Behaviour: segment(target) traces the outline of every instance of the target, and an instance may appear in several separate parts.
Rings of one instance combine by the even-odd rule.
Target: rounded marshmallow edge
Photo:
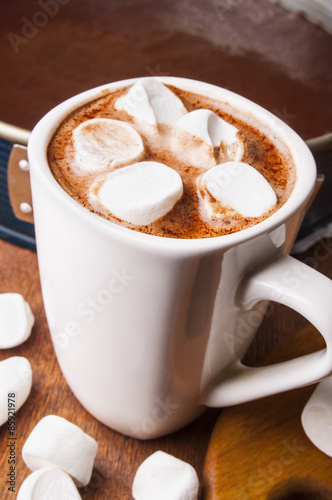
[[[244,153],[244,144],[239,130],[233,125],[218,116],[217,114],[210,110],[202,108],[190,112],[179,119],[176,123],[177,127],[190,133],[193,135],[198,137],[213,148],[218,147],[222,144],[228,148],[235,149],[233,150],[229,159],[236,161],[241,161]]]
[[[17,500],[59,500],[63,498],[70,500],[80,500],[81,497],[73,481],[70,476],[59,468],[51,467],[44,467],[33,472],[23,481],[17,495]]]
[[[31,365],[26,357],[13,356],[0,362],[0,395],[1,399],[0,410],[0,426],[7,422],[8,422],[8,396],[11,392],[15,394],[15,411],[18,411],[26,401],[31,391],[32,385],[32,378],[33,378]]]
[[[86,486],[89,482],[91,478],[94,462],[98,448],[97,442],[76,425],[61,417],[54,415],[48,415],[40,420],[36,425],[28,437],[23,447],[22,452],[23,462],[33,471],[46,466],[52,466],[57,467],[68,473],[78,486]]]
[[[145,151],[142,139],[140,135],[132,125],[124,121],[107,118],[93,118],[85,121],[76,127],[73,131],[74,148],[76,153],[76,166],[84,173],[91,173],[101,171],[107,168],[115,168],[123,165],[127,165],[135,161],[139,161],[143,156]]]
[[[314,445],[324,453],[332,458],[332,375],[323,380],[319,383],[302,411],[301,418],[302,426],[307,436]]]
[[[162,451],[157,451],[148,457],[139,467],[134,478],[132,489],[132,495],[135,500],[166,500],[197,500],[199,488],[199,482],[197,474],[194,468],[189,464],[169,454]]]
[[[156,127],[159,123],[174,125],[180,117],[188,112],[181,99],[175,94],[165,85],[154,78],[148,77],[140,79],[131,86],[127,93],[116,101],[115,108],[120,110],[122,109],[139,121],[147,123]]]
[[[116,217],[134,225],[146,225],[156,221],[167,214],[181,198],[183,193],[183,186],[181,176],[173,169],[161,163],[150,161],[146,161],[125,167],[108,174],[102,180],[98,179],[90,188],[89,198],[92,205],[103,211],[109,212]]]
[[[243,216],[248,217],[257,217],[261,216],[268,211],[273,208],[277,201],[276,195],[273,189],[267,180],[255,168],[248,164],[236,161],[223,163],[213,167],[199,178],[199,187],[203,186],[216,200],[226,207],[234,210]]]
[[[30,336],[35,319],[30,307],[21,294],[15,293],[4,293],[0,295],[0,348],[10,348],[18,346],[27,340]]]

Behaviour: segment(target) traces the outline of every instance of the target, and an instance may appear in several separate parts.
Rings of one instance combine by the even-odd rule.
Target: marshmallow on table
[[[104,212],[109,212],[116,217],[124,221],[137,225],[145,225],[153,222],[167,214],[181,197],[183,193],[183,186],[181,176],[173,169],[161,163],[147,161],[124,167],[109,174],[102,179],[98,179],[90,188],[89,199],[93,206]]]
[[[81,497],[72,479],[68,474],[57,468],[47,467],[36,470],[25,479],[20,488],[17,496],[17,500],[81,500]]]
[[[212,150],[216,147],[220,147],[225,151],[229,160],[239,161],[242,159],[244,152],[244,144],[239,130],[234,126],[219,117],[212,111],[205,109],[199,109],[186,114],[177,121],[176,126],[181,129],[186,131],[210,145]]]
[[[157,451],[145,460],[140,466],[137,471],[133,482],[132,493],[135,500],[196,500],[198,496],[199,482],[195,469],[189,464],[173,456],[161,451]]]
[[[270,185],[263,176],[254,168],[246,163],[238,162],[228,162],[216,166],[207,171],[198,181],[199,187],[205,189],[223,206],[234,210],[245,217],[258,217],[274,207],[277,201],[276,194]]]
[[[29,305],[19,293],[5,293],[0,295],[0,348],[11,348],[21,344],[30,336],[33,324],[34,324],[34,317]]]
[[[307,436],[315,446],[327,455],[332,457],[332,375],[319,383],[303,410],[301,418],[303,428]]]
[[[26,358],[14,356],[0,362],[0,425],[2,425],[8,421],[9,398],[14,400],[14,405],[13,410],[18,411],[26,401],[31,391],[32,383],[32,371],[30,363]],[[15,394],[15,397],[10,397],[9,394]]]
[[[132,125],[128,123],[117,120],[104,118],[96,118],[85,121],[81,124],[73,131],[74,145],[76,156],[76,163],[79,169],[85,173],[91,173],[100,171],[109,168],[113,169],[119,166],[128,164],[141,159],[144,154],[144,146],[141,137]]]
[[[142,78],[135,83],[129,90],[126,95],[122,96],[116,101],[115,108],[119,110],[124,110],[129,114],[139,121],[148,123],[155,126],[159,123],[163,124],[174,125],[178,119],[188,112],[187,110],[179,97],[178,97],[169,89],[165,85],[154,78]]]
[[[77,426],[61,417],[53,415],[49,415],[40,420],[31,433],[23,446],[22,453],[23,459],[27,466],[33,471],[49,466],[58,467],[71,476],[76,484],[80,486],[86,486],[89,482],[91,478],[94,462],[98,446],[96,441],[91,437],[85,433]]]

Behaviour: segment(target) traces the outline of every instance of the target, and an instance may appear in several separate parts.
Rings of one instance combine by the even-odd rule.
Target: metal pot
[[[308,143],[316,157],[318,168],[328,179],[331,175],[327,165],[332,155],[332,107],[332,70],[327,61],[332,51],[332,36],[307,20],[267,0],[114,0],[40,0],[36,3],[25,0],[0,5],[1,30],[8,43],[3,46],[1,60],[3,78],[0,95],[0,129],[1,167],[4,174],[7,165],[9,141],[25,145],[29,137],[29,131],[48,110],[63,100],[88,88],[112,81],[135,76],[162,75],[182,76],[204,81],[228,88],[262,105],[290,124]],[[5,229],[14,230],[16,221],[8,208],[8,199],[5,195],[1,203],[0,236],[14,240]],[[331,9],[326,11],[329,15],[319,17],[311,2],[303,0],[297,4],[308,11],[312,19],[325,21],[330,27]],[[330,218],[329,205],[330,187],[320,192],[318,212],[323,208]],[[321,216],[314,215],[314,225]],[[286,4],[295,5],[289,0],[282,0]],[[29,234],[33,241],[33,231],[29,230]]]

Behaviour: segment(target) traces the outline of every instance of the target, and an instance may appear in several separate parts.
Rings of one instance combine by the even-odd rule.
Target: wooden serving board
[[[317,449],[306,436],[301,425],[301,412],[316,386],[310,386],[234,407],[223,409],[217,421],[209,445],[204,467],[204,500],[325,500],[332,499],[332,459]],[[264,358],[264,365],[287,359],[323,348],[325,343],[319,333],[311,326],[307,326],[281,345],[275,351]]]
[[[22,460],[22,448],[30,433],[41,418],[51,414],[59,415],[80,427],[98,441],[98,451],[91,480],[88,486],[78,489],[83,500],[130,500],[133,480],[138,467],[145,459],[157,450],[165,451],[191,464],[198,473],[201,482],[205,454],[213,427],[219,414],[219,410],[211,410],[187,427],[168,436],[153,440],[141,441],[119,434],[96,420],[82,407],[69,388],[61,372],[54,353],[45,317],[40,286],[36,254],[29,250],[21,248],[0,240],[0,293],[12,292],[21,293],[30,304],[36,320],[30,338],[21,345],[10,349],[0,349],[0,362],[12,356],[23,356],[30,360],[33,372],[33,384],[31,393],[25,404],[16,414],[15,449],[15,492],[8,490],[7,477],[10,465],[7,445],[12,439],[5,424],[0,427],[0,500],[14,500],[22,483],[31,472]]]
[[[0,349],[0,361],[11,356],[25,356],[30,360],[33,371],[33,386],[29,398],[17,413],[16,424],[16,493],[8,491],[6,481],[9,466],[7,447],[9,435],[6,424],[0,427],[0,500],[14,500],[21,485],[30,472],[22,460],[21,451],[28,436],[39,420],[49,414],[59,415],[76,424],[97,440],[99,446],[92,478],[88,486],[80,489],[82,500],[130,500],[132,483],[138,467],[149,455],[158,450],[163,450],[191,464],[197,472],[202,486],[204,461],[208,449],[209,476],[205,467],[205,483],[208,488],[201,488],[199,500],[206,500],[208,493],[213,500],[213,484],[219,473],[227,474],[225,468],[216,467],[212,453],[212,444],[208,447],[212,432],[220,413],[219,409],[209,410],[195,422],[175,433],[155,440],[141,441],[124,436],[106,427],[91,416],[74,397],[62,375],[53,350],[44,312],[40,286],[36,253],[0,240],[0,293],[11,292],[21,293],[30,304],[36,319],[31,336],[25,343],[12,349]],[[228,446],[224,455],[229,464],[229,477],[226,481],[228,489],[222,484],[222,499],[240,499],[264,498],[244,492],[247,478],[243,465],[258,459],[264,451],[262,446],[276,446],[272,439],[275,421],[265,415],[266,402],[261,401],[256,403],[264,425],[268,428],[261,446],[256,433],[258,425],[249,420],[254,403],[231,409],[222,410],[222,417],[229,415],[229,426],[226,420],[224,441]],[[306,320],[293,311],[275,303],[259,330],[246,358],[253,365],[285,337],[290,338],[307,324]],[[301,256],[301,260],[315,262],[319,271],[332,278],[332,240],[314,248]],[[271,415],[278,412],[280,418],[285,417],[287,426],[292,424],[284,403],[277,404]],[[317,451],[312,466],[317,463],[321,469],[324,455]],[[291,444],[295,436],[289,428],[290,435],[282,434],[279,441],[285,440]],[[294,465],[301,470],[303,458],[307,450],[294,460]],[[250,438],[256,436],[256,451],[250,447]],[[230,488],[234,473],[239,486]],[[287,465],[288,476],[292,477],[291,465]],[[266,403],[270,405],[275,398],[268,398]],[[305,330],[305,337],[311,336],[310,330]],[[324,497],[315,496],[310,498],[332,498],[332,495]],[[300,334],[302,346],[307,343]],[[313,478],[319,478],[318,473],[312,472]],[[242,427],[248,417],[247,427]],[[294,498],[306,500],[303,496]],[[297,429],[300,423],[296,420]],[[328,468],[331,462],[327,459]],[[295,339],[294,346],[299,342]],[[236,446],[238,451],[231,449]],[[309,450],[310,443],[306,441]]]

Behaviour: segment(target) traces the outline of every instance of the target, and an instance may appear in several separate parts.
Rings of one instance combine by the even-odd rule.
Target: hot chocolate
[[[165,85],[156,97],[155,79],[143,79],[136,88],[127,87],[103,96],[81,107],[65,118],[54,135],[48,147],[48,161],[53,174],[59,184],[70,196],[89,210],[113,222],[134,230],[158,236],[178,238],[204,238],[224,235],[245,229],[266,219],[283,205],[291,193],[295,179],[295,169],[291,155],[285,145],[251,117],[231,108],[227,103]],[[131,183],[131,190],[125,188]]]

